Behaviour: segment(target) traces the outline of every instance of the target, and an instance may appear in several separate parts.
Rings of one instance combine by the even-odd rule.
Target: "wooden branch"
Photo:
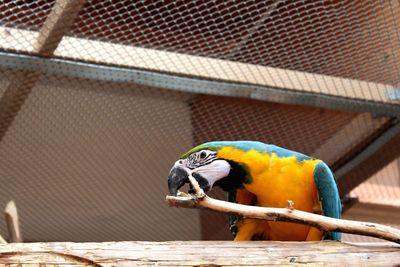
[[[170,206],[176,207],[193,208],[204,208],[216,211],[221,212],[239,215],[247,218],[264,219],[262,220],[291,222],[313,226],[325,232],[339,232],[362,235],[374,237],[394,242],[400,244],[400,230],[395,228],[379,224],[332,218],[324,216],[296,210],[292,207],[296,204],[288,201],[288,208],[271,208],[254,206],[250,206],[223,201],[211,198],[204,193],[203,197],[199,197],[191,195],[181,196],[167,196],[166,199]],[[196,180],[193,177],[190,181],[193,185],[194,189],[199,188]]]
[[[14,201],[11,201],[7,203],[5,210],[5,218],[8,229],[10,242],[13,243],[21,243],[24,241],[23,240],[20,229],[17,209]]]
[[[393,266],[400,262],[400,246],[383,244],[354,244],[328,241],[318,242],[284,242],[262,241],[241,242],[225,241],[174,241],[170,242],[118,242],[96,243],[29,243],[0,245],[0,266],[117,266],[242,266],[267,266],[308,264],[312,266]]]

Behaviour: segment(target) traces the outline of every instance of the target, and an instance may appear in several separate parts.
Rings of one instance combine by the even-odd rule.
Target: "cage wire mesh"
[[[52,73],[40,72],[33,66],[29,71],[18,56],[0,66],[0,94],[10,91],[22,68],[26,75],[20,79],[29,96],[25,101],[17,100],[13,106],[17,112],[8,118],[11,122],[0,142],[0,162],[2,186],[0,190],[0,204],[12,199],[17,202],[24,236],[27,241],[79,241],[205,239],[230,239],[225,215],[208,212],[167,208],[163,200],[167,192],[166,179],[170,166],[181,153],[195,145],[210,140],[250,139],[271,143],[309,154],[322,159],[336,169],[358,155],[368,144],[392,126],[396,113],[376,115],[366,110],[346,108],[342,110],[338,99],[334,108],[316,106],[313,96],[303,95],[303,100],[288,102],[288,98],[256,100],[245,89],[241,95],[234,95],[229,88],[211,88],[201,91],[191,86],[184,91],[171,89],[171,78],[175,85],[181,77],[228,82],[250,88],[255,85],[283,89],[287,92],[334,96],[355,106],[398,107],[398,103],[386,97],[385,92],[400,84],[400,36],[400,5],[398,1],[96,1],[85,1],[78,12],[63,12],[64,1],[1,1],[0,9],[0,61],[5,54],[44,56],[79,62],[120,67],[174,75],[153,86],[144,86],[140,83],[116,81],[110,76],[86,79],[65,75],[65,69],[75,67],[60,63]],[[373,177],[371,184],[391,183],[375,190],[368,183],[352,192],[363,202],[384,198],[379,204],[386,205],[399,196],[398,165],[391,164],[398,156],[398,145],[386,148],[386,153],[355,174],[361,177]],[[343,177],[339,182],[345,195],[355,187],[350,178]],[[38,50],[39,39],[54,46],[54,51]],[[6,225],[0,220],[0,232],[6,234]],[[63,19],[69,19],[74,22],[61,28]],[[52,37],[58,34],[63,36],[62,41]],[[216,197],[224,197],[223,192],[215,192]],[[392,221],[378,221],[395,225]]]

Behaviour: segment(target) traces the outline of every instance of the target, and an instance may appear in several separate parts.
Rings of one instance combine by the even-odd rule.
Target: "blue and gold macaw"
[[[178,191],[188,180],[189,172],[197,180],[201,188],[206,192],[216,185],[228,192],[229,201],[243,204],[270,207],[287,207],[287,200],[293,200],[296,209],[304,211],[323,215],[339,219],[341,215],[341,202],[333,173],[323,161],[286,149],[277,146],[254,141],[218,141],[210,142],[195,147],[184,154],[173,166],[168,176],[168,186],[171,195],[176,195]],[[325,233],[311,226],[283,222],[267,221],[251,219],[240,219],[236,217],[231,217],[230,222],[236,240],[274,240],[311,241],[325,239],[340,240],[340,232]]]

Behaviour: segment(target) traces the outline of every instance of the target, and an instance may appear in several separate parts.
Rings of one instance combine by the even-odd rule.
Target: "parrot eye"
[[[196,152],[191,154],[188,158],[187,165],[188,168],[193,169],[206,165],[210,163],[216,159],[216,153],[211,151],[199,151],[201,152]]]
[[[204,159],[207,155],[208,154],[204,151],[203,150],[200,154],[200,159]]]

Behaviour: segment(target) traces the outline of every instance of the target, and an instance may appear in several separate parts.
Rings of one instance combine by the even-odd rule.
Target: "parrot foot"
[[[180,197],[189,197],[191,196],[187,193],[180,191],[178,191],[177,196]]]

